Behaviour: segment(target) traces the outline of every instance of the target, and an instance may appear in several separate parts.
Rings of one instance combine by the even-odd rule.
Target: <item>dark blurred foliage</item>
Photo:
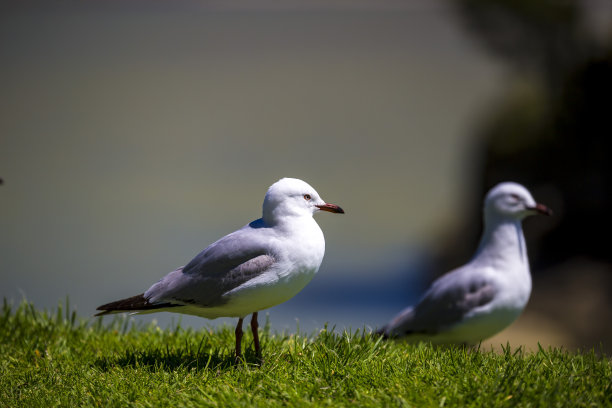
[[[609,139],[612,135],[612,52],[607,55],[587,60],[567,71],[562,88],[558,90],[560,98],[541,98],[524,96],[501,107],[481,132],[483,162],[480,174],[480,196],[484,195],[487,189],[498,181],[517,179],[531,188],[536,198],[556,209],[555,220],[544,221],[555,224],[542,239],[533,261],[545,267],[581,254],[607,262],[612,262],[612,253],[607,235],[612,229],[612,177]],[[528,227],[535,222],[529,221]]]
[[[612,351],[610,322],[612,305],[612,254],[610,236],[612,229],[612,152],[610,140],[612,134],[612,41],[602,41],[587,30],[584,11],[577,1],[540,0],[457,0],[459,14],[470,32],[493,54],[500,57],[513,68],[516,79],[509,81],[507,94],[491,107],[476,130],[478,148],[472,159],[476,192],[472,195],[471,210],[458,230],[446,237],[447,243],[437,258],[436,270],[446,271],[468,260],[477,244],[482,224],[480,218],[481,201],[487,190],[500,181],[513,180],[526,185],[538,201],[548,205],[555,211],[554,217],[526,220],[525,228],[534,278],[534,290],[529,306],[540,314],[563,321],[566,330],[574,332],[575,346],[596,346],[603,341],[605,350]],[[577,326],[586,320],[592,322],[592,327]],[[584,282],[592,282],[589,288],[584,288]],[[571,311],[582,311],[573,317]]]
[[[537,72],[546,83],[551,96],[556,96],[555,91],[559,89],[564,81],[564,72],[588,59],[595,51],[596,43],[584,30],[584,14],[579,2],[570,0],[561,1],[557,0],[458,0],[457,4],[461,15],[467,27],[480,42],[481,40],[490,52],[503,58],[508,63],[521,70],[531,70]]]
[[[612,262],[612,252],[605,233],[612,227],[611,167],[610,162],[612,122],[612,51],[584,30],[583,13],[577,2],[548,0],[534,2],[529,0],[460,0],[457,4],[462,18],[468,28],[491,52],[517,68],[518,76],[528,79],[511,84],[505,97],[491,108],[476,131],[478,150],[473,159],[477,192],[472,195],[472,211],[465,224],[470,240],[454,241],[450,262],[465,261],[475,246],[480,233],[480,210],[482,197],[491,186],[503,180],[519,181],[530,188],[536,199],[552,207],[556,214],[552,220],[527,221],[526,229],[539,228],[533,224],[545,224],[535,235],[539,237],[532,261],[544,265],[551,265],[579,255],[589,256],[607,262]]]

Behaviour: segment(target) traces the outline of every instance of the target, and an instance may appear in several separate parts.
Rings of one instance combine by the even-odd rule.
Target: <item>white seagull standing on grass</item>
[[[266,309],[286,301],[298,293],[316,274],[324,257],[325,243],[323,233],[313,218],[314,213],[321,210],[336,213],[345,213],[340,207],[323,201],[313,187],[301,180],[292,178],[282,178],[268,189],[263,204],[263,216],[215,242],[202,251],[185,266],[172,271],[142,294],[103,305],[96,309],[103,311],[99,315],[127,312],[140,314],[165,311],[194,315],[211,319],[219,317],[237,317],[235,354],[237,359],[241,357],[241,345],[243,318],[252,313],[251,326],[256,354],[261,357],[259,342],[257,315],[260,310]]]
[[[536,203],[528,190],[521,185],[513,182],[505,182],[497,185],[489,191],[484,201],[484,231],[477,250],[470,262],[438,278],[425,293],[416,306],[405,309],[378,332],[386,337],[405,337],[410,341],[424,341],[438,344],[442,343],[475,344],[499,332],[511,324],[520,314],[526,305],[531,291],[531,278],[525,242],[521,224],[523,219],[530,215],[539,214],[552,215],[551,210],[544,205]]]

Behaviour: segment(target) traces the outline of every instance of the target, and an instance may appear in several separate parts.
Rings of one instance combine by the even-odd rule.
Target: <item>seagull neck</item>
[[[528,268],[528,261],[524,236],[522,230],[521,220],[512,219],[504,219],[497,218],[493,219],[485,219],[485,228],[481,240],[474,258],[475,261],[480,260],[484,260],[502,266],[498,264],[511,263],[516,264],[517,261]]]
[[[312,217],[306,217],[297,215],[289,214],[285,214],[282,216],[277,216],[273,213],[268,214],[264,214],[263,219],[266,225],[277,228],[281,230],[295,229],[297,225],[301,225],[303,222],[310,223],[314,221]]]

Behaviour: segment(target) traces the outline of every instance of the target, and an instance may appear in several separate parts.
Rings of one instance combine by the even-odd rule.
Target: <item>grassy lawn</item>
[[[120,316],[109,324],[81,319],[65,305],[52,313],[41,311],[26,302],[14,308],[5,302],[0,315],[0,407],[50,407],[54,406],[149,407],[316,406],[485,407],[508,406],[577,407],[612,406],[612,361],[593,352],[571,353],[557,349],[540,350],[534,354],[506,347],[503,353],[455,348],[436,348],[426,344],[415,345],[383,341],[376,336],[361,332],[337,334],[326,330],[310,335],[272,333],[265,328],[261,334],[264,362],[260,368],[252,351],[246,350],[246,361],[236,367],[233,363],[234,328],[196,331],[179,327],[163,331],[155,326],[139,326]],[[245,333],[243,345],[252,347],[250,333]]]

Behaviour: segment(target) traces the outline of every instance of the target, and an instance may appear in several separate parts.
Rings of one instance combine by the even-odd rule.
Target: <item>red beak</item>
[[[553,214],[552,210],[546,206],[542,204],[537,203],[534,207],[529,207],[526,209],[536,211],[537,213],[545,215],[550,216]]]
[[[320,205],[316,205],[319,209],[325,211],[329,212],[336,213],[344,214],[344,210],[340,207],[334,204],[324,203],[326,204]]]

